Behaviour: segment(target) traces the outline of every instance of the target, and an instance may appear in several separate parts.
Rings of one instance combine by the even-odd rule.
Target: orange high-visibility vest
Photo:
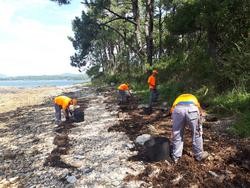
[[[185,104],[186,103],[190,103],[195,105],[200,109],[201,109],[200,104],[198,101],[198,100],[194,95],[190,94],[183,94],[179,96],[175,99],[175,100],[170,111],[172,113],[176,105],[182,102]]]
[[[129,88],[127,84],[121,84],[118,88],[118,90],[125,91],[129,90]]]
[[[152,76],[149,76],[148,80],[149,88],[151,89],[155,89],[156,87],[156,79],[154,75],[150,75]]]
[[[66,96],[57,96],[59,97],[55,97],[54,102],[56,104],[62,107],[62,109],[66,110],[69,106],[71,101],[72,101],[72,99]]]

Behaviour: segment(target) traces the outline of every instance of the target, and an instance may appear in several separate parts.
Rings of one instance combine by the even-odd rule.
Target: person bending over
[[[69,119],[69,113],[73,113],[70,111],[70,107],[71,105],[76,106],[77,102],[77,100],[75,99],[71,99],[70,97],[64,96],[57,96],[56,98],[55,96],[54,102],[55,106],[55,110],[56,124],[59,125],[61,124],[61,109],[66,119],[67,122]]]
[[[184,141],[183,143],[184,128],[187,124],[191,128],[192,136],[192,143],[193,151],[195,158],[199,161],[203,160],[207,158],[209,154],[205,151],[203,150],[202,127],[202,123],[201,118],[202,114],[202,110],[199,103],[197,99],[194,95],[190,94],[182,94],[176,98],[172,106],[171,110],[173,122],[172,133],[172,137],[173,151],[172,156],[175,163],[177,163],[177,162],[182,155]]]
[[[127,83],[125,83],[118,86],[118,103],[120,104],[124,104],[128,103],[128,100],[131,95],[130,91],[129,90],[129,84]]]

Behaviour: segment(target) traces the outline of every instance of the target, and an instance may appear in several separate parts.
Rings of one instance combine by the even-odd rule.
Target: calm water
[[[50,86],[70,86],[76,84],[87,82],[89,80],[6,80],[4,81],[0,80],[0,86],[4,86],[19,87],[27,88],[32,87]]]

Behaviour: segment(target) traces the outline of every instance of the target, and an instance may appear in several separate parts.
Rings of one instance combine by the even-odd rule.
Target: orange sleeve
[[[155,87],[155,81],[156,83],[155,78],[155,77],[151,75],[148,79],[149,88],[152,89],[156,88]]]

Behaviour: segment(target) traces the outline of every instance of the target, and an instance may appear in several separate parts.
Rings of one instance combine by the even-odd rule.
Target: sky
[[[0,0],[0,73],[8,76],[31,75],[47,75],[67,73],[79,73],[76,68],[70,66],[70,57],[74,52],[72,44],[67,37],[73,35],[71,24],[73,19],[77,16],[80,17],[83,6],[80,2],[82,0],[73,0],[72,4],[60,6],[56,3],[49,0]]]

